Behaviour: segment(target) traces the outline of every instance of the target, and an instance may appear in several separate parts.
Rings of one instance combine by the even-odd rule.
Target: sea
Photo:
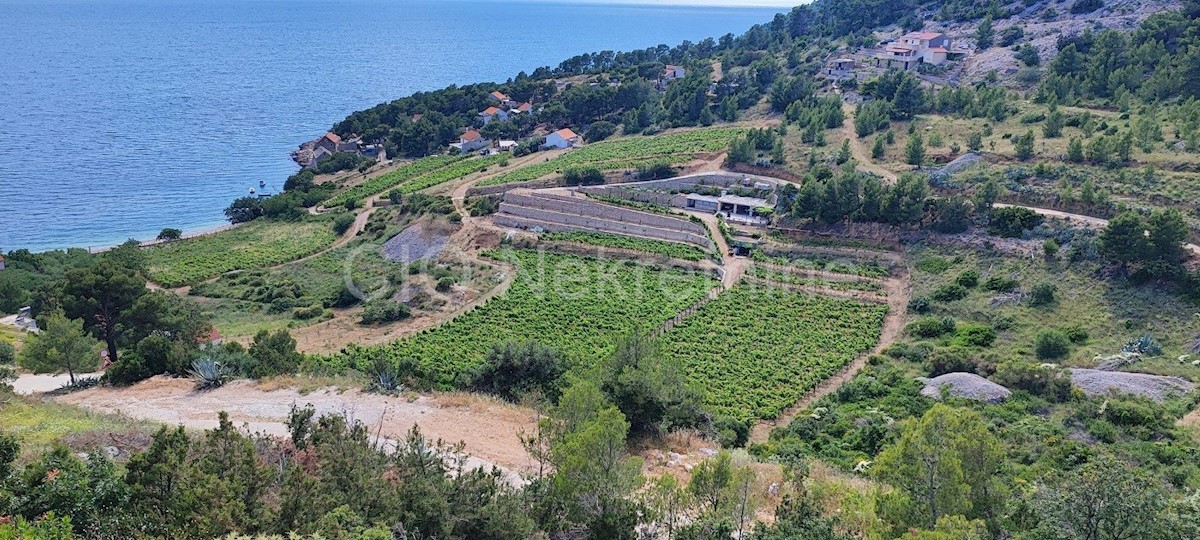
[[[287,154],[301,142],[315,138],[352,112],[416,92],[481,81],[501,81],[584,52],[633,49],[740,33],[786,8],[608,4],[603,3],[437,0],[0,0],[0,177],[0,250],[92,248],[153,237],[166,226],[195,232],[222,225],[227,204],[261,182],[276,190],[297,168]]]

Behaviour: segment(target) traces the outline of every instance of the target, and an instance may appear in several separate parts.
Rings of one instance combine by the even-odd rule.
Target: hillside
[[[392,157],[382,164],[344,156],[348,171],[301,170],[273,197],[238,199],[226,213],[238,226],[209,236],[121,246],[107,253],[12,251],[0,276],[0,312],[31,305],[42,333],[0,333],[0,373],[91,373],[101,344],[112,361],[101,379],[85,379],[52,395],[0,397],[0,538],[203,537],[403,538],[965,540],[1200,539],[1200,392],[1200,3],[1135,0],[987,3],[958,0],[818,0],[737,35],[636,51],[587,53],[510,79],[414,94],[348,116],[320,140],[362,141]],[[184,424],[154,434],[141,420]],[[227,402],[233,416],[206,418]]]

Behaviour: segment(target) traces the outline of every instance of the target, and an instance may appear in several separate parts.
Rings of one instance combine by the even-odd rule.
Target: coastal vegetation
[[[165,287],[177,287],[196,283],[229,271],[262,268],[284,263],[316,252],[328,247],[337,239],[328,217],[306,217],[297,221],[259,220],[216,234],[197,237],[147,248],[145,254],[149,279]]]
[[[275,197],[238,199],[230,208],[233,230],[144,248],[129,243],[106,253],[9,251],[0,278],[0,312],[31,306],[42,333],[0,336],[0,387],[18,370],[74,373],[113,361],[102,382],[120,386],[161,374],[188,378],[204,393],[235,378],[344,377],[391,404],[422,400],[434,389],[496,395],[489,408],[522,403],[539,422],[518,435],[534,466],[518,472],[469,468],[463,448],[428,440],[417,429],[393,447],[352,417],[294,406],[283,437],[245,434],[223,415],[204,433],[146,426],[0,390],[0,538],[293,536],[315,538],[677,538],[979,540],[1107,539],[1170,540],[1200,537],[1200,472],[1194,380],[1200,377],[1200,272],[1195,268],[1197,133],[1197,3],[1133,6],[1087,0],[1061,5],[894,0],[816,0],[743,34],[639,51],[588,53],[507,81],[419,93],[352,114],[333,131],[360,135],[413,162],[348,188],[301,171]],[[713,275],[641,262],[517,249],[521,236],[488,229],[489,198],[465,217],[439,186],[499,185],[560,175],[575,185],[602,182],[607,171],[640,169],[639,181],[699,158],[713,168],[722,158],[785,179],[766,227],[745,227],[726,219],[713,228],[728,241],[754,247],[749,260],[722,253],[717,262],[736,285],[721,288]],[[904,32],[952,22],[981,62],[1021,62],[1014,75],[922,67],[830,83],[817,76],[826,60],[872,49]],[[584,146],[509,168],[507,157],[441,155],[469,126],[488,138],[522,140],[513,153],[535,152],[543,134],[568,125],[587,135]],[[415,222],[468,232],[457,245],[470,261],[393,262],[385,246]],[[539,241],[577,243],[699,262],[710,254],[683,244],[584,232],[542,234]],[[293,332],[331,318],[337,334],[362,326],[376,341],[306,356]],[[534,103],[532,114],[480,124],[478,113],[502,91],[511,101]],[[115,460],[106,448],[116,433],[142,441]],[[1128,17],[1144,18],[1133,31],[1095,28]],[[189,296],[149,290],[147,280],[166,286],[192,285]],[[214,325],[241,337],[218,345]],[[852,106],[840,98],[851,91],[870,99]],[[391,205],[359,208],[377,193]],[[688,75],[666,77],[668,62]]]

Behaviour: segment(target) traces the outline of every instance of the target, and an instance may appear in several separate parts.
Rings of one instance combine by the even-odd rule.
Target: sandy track
[[[334,389],[323,389],[304,395],[292,389],[266,391],[254,381],[236,381],[216,390],[195,392],[192,381],[159,376],[126,388],[99,387],[68,394],[54,399],[101,412],[122,414],[133,418],[198,429],[209,429],[217,426],[218,412],[226,411],[235,425],[277,436],[287,435],[285,424],[292,406],[312,404],[319,414],[344,414],[367,425],[373,434],[389,440],[402,440],[413,426],[418,426],[425,437],[451,443],[464,442],[476,465],[496,465],[516,481],[519,472],[528,469],[534,464],[520,443],[518,431],[533,431],[537,420],[534,411],[485,397],[461,394],[377,395],[354,390],[339,393]]]

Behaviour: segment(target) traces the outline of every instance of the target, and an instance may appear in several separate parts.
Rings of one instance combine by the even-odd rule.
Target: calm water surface
[[[165,226],[194,230],[221,224],[226,204],[261,180],[277,186],[296,169],[287,152],[352,112],[417,91],[480,81],[498,81],[587,51],[633,49],[742,32],[755,23],[768,22],[779,8],[659,7],[419,0],[297,0],[0,0],[0,33],[5,49],[0,65],[0,249],[45,249],[110,245],[128,238],[150,238]]]

